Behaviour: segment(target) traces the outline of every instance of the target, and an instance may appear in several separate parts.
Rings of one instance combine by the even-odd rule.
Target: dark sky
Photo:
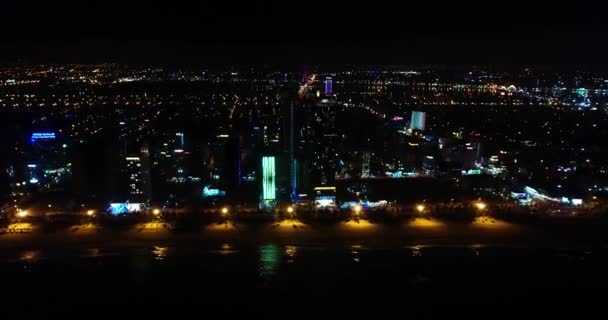
[[[599,5],[584,5],[579,2],[560,4],[550,1],[542,3],[515,1],[479,2],[451,1],[446,4],[435,1],[368,1],[356,3],[352,1],[250,1],[246,4],[230,1],[188,3],[176,1],[146,2],[124,1],[83,1],[79,4],[48,0],[44,4],[22,1],[4,4],[1,15],[0,62],[94,62],[111,61],[137,63],[245,63],[292,64],[315,63],[325,64],[364,63],[399,64],[422,63],[451,64],[501,64],[508,65],[535,64],[569,66],[605,66],[608,53],[606,10]]]

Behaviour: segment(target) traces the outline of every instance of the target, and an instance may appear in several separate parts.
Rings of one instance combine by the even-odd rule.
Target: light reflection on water
[[[360,262],[360,257],[359,253],[362,248],[364,248],[360,245],[356,244],[352,245],[351,246],[351,253],[353,256],[353,260],[358,263]]]
[[[259,247],[258,275],[263,279],[269,280],[276,275],[280,257],[280,250],[279,246],[271,244],[263,245]]]
[[[41,257],[41,251],[37,250],[28,250],[22,252],[19,257],[19,260],[25,262],[34,262],[38,261]]]
[[[222,254],[230,254],[238,252],[238,251],[234,249],[232,245],[228,243],[225,243],[221,245],[219,253]]]
[[[294,261],[295,256],[297,252],[297,247],[295,246],[285,246],[285,255],[287,258],[287,262],[289,263],[293,263]]]
[[[155,260],[157,260],[161,261],[165,259],[169,251],[169,248],[167,247],[155,246],[152,248],[152,252],[154,256]]]
[[[90,257],[99,257],[100,255],[100,249],[98,248],[89,248],[91,249],[87,249],[85,253],[85,256]]]
[[[420,245],[411,247],[412,252],[412,256],[417,257],[422,256],[422,246],[418,246]]]
[[[480,254],[480,249],[484,247],[485,247],[485,245],[479,244],[473,244],[472,246],[471,244],[471,248],[473,252],[474,257],[475,256],[479,256]]]

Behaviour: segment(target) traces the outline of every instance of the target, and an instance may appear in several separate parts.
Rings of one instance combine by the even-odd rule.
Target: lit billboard
[[[130,203],[126,202],[128,203],[111,203],[108,209],[108,212],[115,215],[127,213],[138,212],[143,211],[145,207],[143,203]]]
[[[38,140],[51,140],[56,138],[56,136],[54,132],[34,132],[36,133],[32,133],[30,140],[32,143],[37,141]]]

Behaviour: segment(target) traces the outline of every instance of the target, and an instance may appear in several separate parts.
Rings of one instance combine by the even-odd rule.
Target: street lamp
[[[230,212],[229,211],[228,207],[223,207],[221,210],[222,215],[226,215]]]
[[[425,213],[424,212],[426,208],[423,204],[418,204],[416,207],[417,212],[421,213]]]
[[[21,218],[25,218],[28,214],[29,213],[25,210],[19,210],[17,213],[17,217]]]
[[[355,204],[357,205],[354,205],[353,209],[355,214],[358,215],[360,214],[362,210],[362,206],[359,204]]]
[[[160,215],[161,214],[161,210],[157,208],[156,208],[152,210],[152,214],[156,216]]]
[[[287,206],[287,213],[292,214],[294,213],[294,209],[293,206],[289,206],[288,208]]]
[[[94,216],[95,212],[95,210],[90,210],[92,209],[86,211],[86,215],[90,217]]]
[[[481,211],[485,210],[487,206],[484,202],[476,202],[475,205],[476,208]]]

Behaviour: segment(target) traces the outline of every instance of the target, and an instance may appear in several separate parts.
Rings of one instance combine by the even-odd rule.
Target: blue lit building
[[[333,81],[331,77],[326,77],[325,84],[325,95],[332,95],[333,93]]]
[[[67,155],[68,145],[63,137],[59,136],[56,132],[35,132],[30,135],[29,142],[24,149],[26,164],[26,180],[30,185],[39,186],[44,189],[51,189],[63,183],[67,178],[71,176],[71,163],[68,162]]]

